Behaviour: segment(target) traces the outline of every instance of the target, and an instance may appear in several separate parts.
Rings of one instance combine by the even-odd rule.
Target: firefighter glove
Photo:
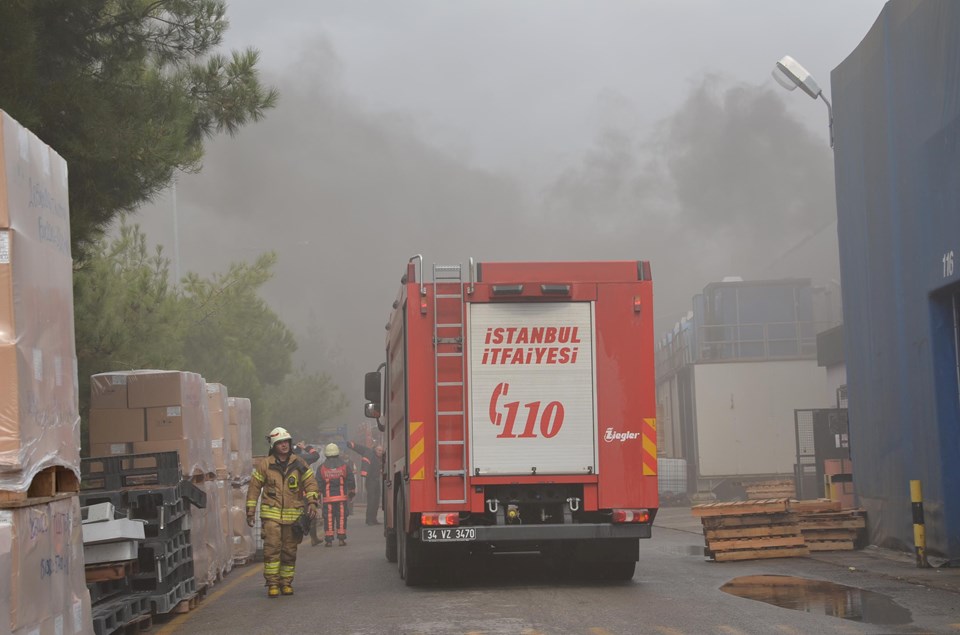
[[[307,515],[312,519],[316,519],[318,512],[318,507],[316,503],[310,502],[307,507]]]
[[[253,527],[255,523],[255,513],[248,513],[246,516],[246,521],[249,527]]]
[[[351,491],[348,492],[348,497],[351,501],[356,496],[356,492],[351,490]]]

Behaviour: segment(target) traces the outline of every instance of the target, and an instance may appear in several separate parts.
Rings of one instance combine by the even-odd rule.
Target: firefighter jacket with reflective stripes
[[[333,503],[347,500],[349,494],[356,492],[356,483],[352,467],[340,457],[328,457],[320,467],[321,495],[325,503]]]
[[[258,497],[263,496],[259,506],[261,519],[271,520],[287,525],[295,523],[301,516],[304,506],[309,502],[318,503],[318,484],[313,471],[301,458],[291,455],[285,464],[279,463],[273,454],[256,460],[248,488],[246,504],[248,513],[256,508]]]
[[[361,455],[360,475],[363,477],[371,477],[375,480],[379,480],[381,471],[381,459],[377,455],[375,449],[350,441],[347,447]]]

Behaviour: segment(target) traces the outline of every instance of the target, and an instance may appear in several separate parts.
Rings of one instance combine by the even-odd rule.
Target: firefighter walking
[[[321,493],[323,500],[324,539],[325,547],[332,546],[334,536],[338,537],[340,546],[346,546],[346,538],[348,510],[348,502],[356,495],[356,484],[353,470],[349,464],[342,459],[338,445],[333,442],[324,447],[325,460],[320,467]]]
[[[268,597],[273,598],[281,595],[292,595],[297,549],[303,537],[300,527],[301,516],[305,513],[312,518],[317,516],[318,484],[312,469],[300,458],[291,454],[291,436],[282,426],[273,429],[267,438],[270,445],[270,455],[256,460],[246,496],[246,513],[248,525],[253,526],[258,498],[262,497],[260,504],[263,540],[264,574]]]

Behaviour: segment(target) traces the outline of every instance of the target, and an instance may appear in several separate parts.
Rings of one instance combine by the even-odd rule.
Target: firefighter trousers
[[[292,585],[295,572],[295,566],[299,541],[295,536],[292,525],[282,524],[272,520],[263,519],[262,523],[263,535],[264,578],[266,586],[287,584]]]
[[[332,543],[335,535],[340,539],[346,540],[348,508],[347,510],[347,501],[342,501],[338,502],[323,503],[324,537],[325,543]]]
[[[381,504],[380,478],[367,478],[365,482],[366,486],[366,524],[376,524],[379,509]]]

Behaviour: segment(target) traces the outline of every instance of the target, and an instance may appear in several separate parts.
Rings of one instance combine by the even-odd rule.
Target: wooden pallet
[[[721,502],[696,505],[691,508],[691,512],[695,517],[736,516],[754,514],[768,514],[783,513],[788,511],[789,498],[777,498],[775,499],[761,499],[745,501]]]
[[[789,498],[777,498],[697,505],[691,511],[700,518],[704,528],[705,554],[717,562],[728,561],[788,557],[809,554],[799,527],[797,514],[789,511]]]
[[[36,505],[45,503],[75,495],[80,491],[80,483],[78,477],[71,469],[59,466],[53,466],[42,470],[34,476],[28,489],[24,492],[8,491],[0,491],[0,508],[12,508]]]
[[[789,504],[789,510],[805,514],[814,513],[837,512],[841,511],[841,502],[828,499],[814,499],[810,500],[791,500]]]
[[[84,570],[86,583],[90,583],[124,579],[131,576],[136,572],[135,561],[122,561],[122,562],[87,565]]]
[[[763,548],[764,549],[717,552],[712,554],[712,558],[718,562],[747,560],[760,559],[781,558],[805,556],[809,555],[809,551],[805,545],[804,547]]]
[[[190,597],[180,601],[170,612],[172,614],[178,614],[187,613],[197,608],[201,600],[197,593]]]
[[[861,510],[840,511],[805,513],[800,514],[800,529],[807,543],[812,551],[826,551],[849,550],[854,549],[860,535],[865,528],[866,520]]]
[[[151,630],[153,625],[153,615],[149,614],[146,614],[135,618],[123,626],[119,631],[115,631],[114,635],[120,634],[125,635],[137,635]]]
[[[770,479],[763,481],[746,482],[742,484],[748,499],[795,498],[795,485],[792,479]]]

